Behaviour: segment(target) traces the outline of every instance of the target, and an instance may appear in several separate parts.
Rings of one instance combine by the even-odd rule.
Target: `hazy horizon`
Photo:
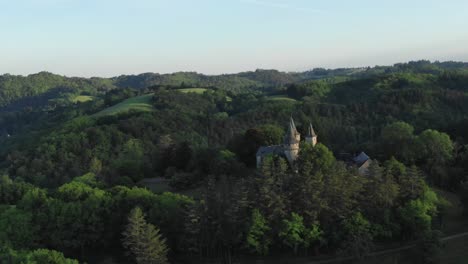
[[[318,67],[329,68],[347,68],[386,65],[423,59],[434,61],[468,61],[468,38],[467,25],[468,2],[460,0],[436,1],[417,0],[410,2],[399,0],[381,4],[370,0],[359,0],[352,3],[335,0],[330,1],[282,0],[235,0],[229,1],[201,0],[196,2],[187,0],[164,1],[137,0],[133,1],[117,0],[26,0],[12,1],[1,0],[0,21],[2,25],[2,47],[0,51],[0,74],[26,75],[43,71],[69,76],[92,77],[108,77],[149,72],[161,73],[186,72],[196,72],[211,75],[236,73],[258,69],[275,69],[288,72],[303,71]]]
[[[191,73],[202,74],[207,76],[228,75],[232,74],[233,75],[248,72],[254,72],[258,70],[275,70],[280,72],[289,73],[299,73],[321,68],[328,70],[344,69],[348,68],[350,69],[357,68],[355,69],[363,68],[372,67],[370,68],[379,67],[390,67],[396,65],[394,64],[407,63],[421,61],[427,59],[419,59],[415,60],[397,62],[392,64],[370,65],[355,66],[347,67],[320,67],[320,66],[308,68],[308,69],[293,71],[282,70],[271,68],[265,68],[247,69],[242,71],[230,72],[213,73],[213,74],[196,71],[186,71],[160,72],[149,71],[145,72],[128,73],[106,76],[92,75],[88,76],[74,75],[61,74],[56,72],[47,71],[43,70],[44,71],[33,72],[25,74],[15,74],[7,72],[0,73],[1,76],[6,74],[25,77],[31,75],[38,74],[42,72],[47,72],[53,74],[64,76],[70,78],[110,78],[128,75],[132,75],[151,74],[159,74],[163,75],[166,74],[187,73]],[[468,63],[468,61],[458,60],[426,60],[432,63],[439,62],[447,62]]]

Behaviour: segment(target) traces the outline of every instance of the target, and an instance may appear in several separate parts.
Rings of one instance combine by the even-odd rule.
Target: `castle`
[[[264,158],[271,155],[284,157],[293,169],[295,166],[295,162],[299,155],[301,136],[297,130],[292,116],[289,123],[288,130],[284,138],[284,142],[282,145],[264,146],[259,148],[256,154],[256,162],[257,168],[261,167]],[[357,167],[359,175],[367,175],[372,161],[366,153],[362,152],[355,157],[345,158],[341,159],[346,162],[350,166]],[[305,138],[305,142],[314,146],[317,144],[317,136],[311,123],[309,124],[306,137]]]
[[[256,160],[257,168],[260,168],[263,160],[266,156],[273,155],[281,156],[286,158],[290,165],[293,166],[298,157],[299,153],[301,137],[300,133],[297,130],[293,118],[291,117],[289,122],[288,131],[285,136],[283,145],[264,146],[259,148],[256,154]],[[317,135],[314,130],[312,124],[309,124],[308,131],[305,140],[306,142],[312,144],[314,147],[317,143]]]

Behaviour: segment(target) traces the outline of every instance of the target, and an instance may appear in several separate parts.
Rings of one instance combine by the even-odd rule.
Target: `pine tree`
[[[167,256],[168,249],[166,245],[165,240],[161,235],[158,228],[146,222],[142,211],[138,206],[132,210],[128,218],[128,224],[126,229],[123,233],[123,246],[135,257],[137,264],[164,264],[168,263]]]

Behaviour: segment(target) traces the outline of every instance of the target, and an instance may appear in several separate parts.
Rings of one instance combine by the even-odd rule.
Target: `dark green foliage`
[[[30,248],[36,245],[36,241],[38,240],[38,233],[37,226],[33,225],[32,213],[12,207],[0,213],[0,244],[8,245],[14,248]]]
[[[441,263],[440,258],[443,243],[441,239],[443,234],[437,230],[432,230],[434,231],[429,231],[424,234],[422,241],[420,244],[421,258],[421,263],[426,264],[436,264]]]
[[[290,85],[287,89],[287,95],[293,98],[300,99],[303,97],[308,96],[319,99],[325,97],[331,89],[331,85],[330,84],[325,82],[326,81],[312,81],[314,82],[310,82],[303,84],[294,84]]]
[[[368,253],[369,253],[373,246],[373,236],[371,228],[371,225],[367,219],[365,219],[361,213],[357,213],[352,216],[344,221],[343,225],[344,235],[342,247],[349,254],[356,257],[360,258],[364,257]]]
[[[6,175],[1,175],[0,178],[0,204],[5,204],[12,205],[17,203],[29,189],[33,188],[33,186],[29,184],[21,182],[16,182],[11,179]]]
[[[432,232],[435,215],[441,212],[441,203],[428,184],[459,192],[465,205],[468,197],[467,184],[460,184],[468,174],[467,136],[464,132],[468,127],[467,65],[459,63],[434,63],[420,61],[386,67],[329,70],[317,69],[302,73],[287,73],[260,70],[252,72],[219,76],[206,76],[194,73],[148,74],[102,79],[68,78],[45,73],[24,77],[0,76],[0,183],[0,242],[15,249],[2,248],[0,255],[24,262],[35,248],[48,248],[62,251],[68,256],[93,263],[91,256],[112,255],[118,261],[127,261],[122,255],[121,235],[127,224],[127,216],[133,208],[140,207],[148,224],[160,227],[160,233],[149,227],[142,237],[148,240],[165,236],[169,249],[168,259],[178,260],[188,256],[217,258],[228,264],[238,255],[298,254],[303,255],[344,252],[361,257],[371,250],[373,243],[398,242],[421,238],[421,234]],[[260,169],[255,170],[255,154],[260,146],[283,144],[284,129],[291,114],[296,119],[298,129],[304,139],[309,121],[313,123],[320,143],[314,146],[302,143],[298,161],[291,167],[283,157],[267,156]],[[151,97],[152,111],[122,113],[110,116],[93,115],[135,95]],[[348,158],[364,150],[373,160],[367,176],[360,176]],[[140,187],[147,178],[154,182],[169,182],[172,191],[192,194],[194,199],[175,193],[156,194]],[[61,254],[39,250],[35,256],[43,261],[66,263]],[[194,87],[207,88],[201,93],[184,93],[176,89]],[[72,102],[77,95],[93,96],[93,100],[85,103]],[[269,96],[286,94],[297,100],[270,100]]]

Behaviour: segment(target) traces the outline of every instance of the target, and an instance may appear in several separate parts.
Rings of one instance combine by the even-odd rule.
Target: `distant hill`
[[[113,89],[125,88],[144,89],[155,86],[166,86],[186,88],[197,87],[211,87],[236,93],[251,92],[256,93],[277,91],[285,88],[289,84],[322,79],[332,79],[336,82],[346,80],[373,76],[381,74],[402,73],[417,73],[440,74],[446,71],[459,71],[468,72],[468,63],[458,62],[442,62],[417,61],[413,62],[396,64],[392,66],[381,66],[362,68],[352,68],[330,69],[317,68],[309,71],[301,72],[282,72],[275,70],[259,70],[234,74],[212,75],[206,75],[193,72],[181,72],[169,74],[147,73],[136,75],[126,75],[110,78],[89,78],[67,77],[45,72],[23,76],[18,76],[6,74],[0,76],[0,109],[7,110],[13,110],[28,107],[43,106],[52,100],[52,104],[63,103],[73,103],[73,98],[79,95],[94,96],[101,94]]]

